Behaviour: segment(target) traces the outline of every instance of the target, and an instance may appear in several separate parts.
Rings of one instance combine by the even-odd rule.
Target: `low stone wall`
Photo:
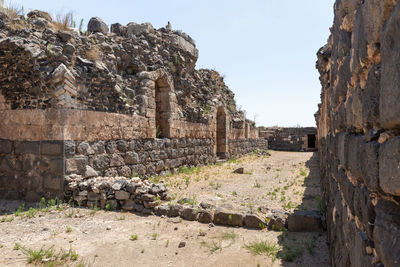
[[[274,150],[293,151],[312,151],[316,150],[317,146],[317,139],[316,141],[317,129],[314,127],[308,127],[302,128],[266,128],[260,131],[259,136],[268,140],[269,148]]]
[[[15,199],[20,199],[25,198],[29,201],[37,201],[41,196],[54,197],[62,197],[62,192],[64,169],[64,162],[63,158],[64,144],[62,141],[15,141],[0,139],[0,195],[2,198]]]
[[[162,172],[169,171],[184,165],[191,166],[203,165],[215,162],[214,147],[214,141],[210,139],[166,139],[130,140],[117,140],[89,142],[83,142],[65,141],[66,170],[66,175],[77,174],[83,177],[106,176],[114,177],[117,176],[127,177],[138,176],[147,176]]]
[[[229,151],[230,157],[236,157],[244,155],[250,153],[255,150],[258,149],[268,149],[268,141],[264,139],[244,139],[240,140],[230,139],[229,142]]]

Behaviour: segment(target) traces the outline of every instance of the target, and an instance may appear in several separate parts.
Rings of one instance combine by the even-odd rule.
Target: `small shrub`
[[[138,240],[138,236],[136,233],[135,235],[131,235],[130,238],[131,241],[135,241]]]
[[[69,226],[67,226],[66,229],[66,233],[68,233],[72,232],[72,228]]]
[[[254,241],[244,246],[248,251],[254,255],[260,255],[265,254],[273,258],[273,260],[275,260],[279,249],[276,244],[271,244],[266,241],[260,241],[258,242]]]

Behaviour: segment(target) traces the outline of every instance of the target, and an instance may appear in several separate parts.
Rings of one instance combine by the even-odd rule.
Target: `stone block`
[[[389,194],[400,196],[400,135],[387,141],[380,146],[379,153],[379,183],[382,190]]]
[[[40,143],[38,142],[22,141],[24,142],[15,142],[15,153],[18,154],[34,154],[38,155],[40,152]]]
[[[337,137],[337,156],[341,165],[345,168],[347,168],[347,141],[347,137],[345,133],[339,133]]]
[[[247,214],[244,218],[244,225],[249,228],[260,229],[267,227],[266,223],[265,222],[262,217],[256,214]]]
[[[321,219],[320,215],[313,211],[294,211],[294,213],[293,214],[289,214],[288,219],[288,230],[292,232],[316,232],[323,231]]]
[[[378,154],[379,150],[379,143],[374,141],[370,142],[364,144],[364,148],[363,153],[359,156],[361,156],[361,167],[362,177],[366,185],[370,191],[377,191],[379,187],[379,158]]]
[[[374,229],[374,240],[375,248],[377,252],[379,258],[385,266],[399,266],[400,262],[400,235],[398,234],[400,231],[400,206],[392,202],[384,200],[381,198],[378,202],[375,209],[376,211],[376,217]]]
[[[170,208],[168,212],[168,217],[179,217],[181,215],[183,208],[181,205],[173,205],[171,206],[170,207]]]
[[[243,226],[243,215],[239,213],[222,210],[218,210],[214,213],[214,217],[213,222],[216,224],[232,226]]]
[[[61,156],[63,155],[63,143],[60,141],[42,141],[40,145],[40,153],[43,155],[48,155],[52,156],[56,155]]]
[[[0,154],[10,154],[12,151],[12,142],[8,140],[5,140],[1,139],[0,142]]]
[[[75,154],[75,145],[74,141],[66,140],[68,141],[64,141],[64,152],[66,157],[73,157]]]
[[[182,211],[180,217],[186,220],[193,221],[197,220],[198,216],[198,213],[196,209],[192,207],[184,207]]]
[[[199,222],[204,223],[209,223],[213,222],[213,219],[214,215],[212,211],[206,210],[201,210],[199,213],[198,220]]]
[[[363,181],[362,176],[361,167],[362,169],[362,162],[361,160],[364,153],[364,141],[363,137],[354,135],[349,135],[347,141],[348,139],[347,161],[347,167],[349,171],[350,171],[353,177],[359,181]]]
[[[124,160],[121,156],[117,154],[113,154],[111,157],[110,164],[111,167],[119,167],[125,165]]]
[[[400,5],[397,4],[386,22],[381,34],[381,38],[380,42],[381,46],[382,66],[380,100],[380,122],[382,127],[388,129],[395,128],[400,126],[400,105],[398,104],[400,101],[400,69],[397,64],[400,60]]]
[[[75,173],[84,175],[84,174],[86,170],[86,166],[88,162],[88,159],[85,157],[75,157],[66,160],[66,170],[67,174]]]
[[[80,154],[84,155],[86,156],[95,154],[95,152],[93,148],[92,148],[88,142],[80,142],[77,148],[77,153]]]
[[[59,191],[61,192],[63,188],[63,182],[62,184],[63,179],[61,177],[47,176],[43,178],[43,185],[44,189],[49,190],[55,191]]]
[[[126,164],[135,164],[139,163],[139,157],[137,153],[129,151],[130,152],[127,152],[124,159]]]
[[[122,190],[117,190],[119,191],[115,191],[115,198],[118,200],[125,200],[129,199],[130,195],[130,193]]]

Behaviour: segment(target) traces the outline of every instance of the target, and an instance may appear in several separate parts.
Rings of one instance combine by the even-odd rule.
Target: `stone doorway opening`
[[[155,114],[156,130],[156,138],[170,138],[170,127],[169,118],[171,115],[171,107],[169,99],[170,99],[169,95],[170,89],[169,85],[165,79],[159,78],[161,79],[156,80],[155,85],[155,96],[156,110]]]
[[[222,159],[226,159],[227,147],[227,141],[226,120],[226,114],[223,108],[219,107],[217,112],[216,129],[216,140],[217,156]]]
[[[312,149],[316,148],[316,135],[314,134],[309,134],[308,136],[307,134],[308,144],[308,148]]]

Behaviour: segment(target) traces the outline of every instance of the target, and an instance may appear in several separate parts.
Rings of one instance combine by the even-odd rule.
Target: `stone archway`
[[[224,107],[219,107],[217,111],[216,126],[216,153],[219,158],[226,158],[227,154],[227,139],[226,118],[226,114],[223,108]]]

